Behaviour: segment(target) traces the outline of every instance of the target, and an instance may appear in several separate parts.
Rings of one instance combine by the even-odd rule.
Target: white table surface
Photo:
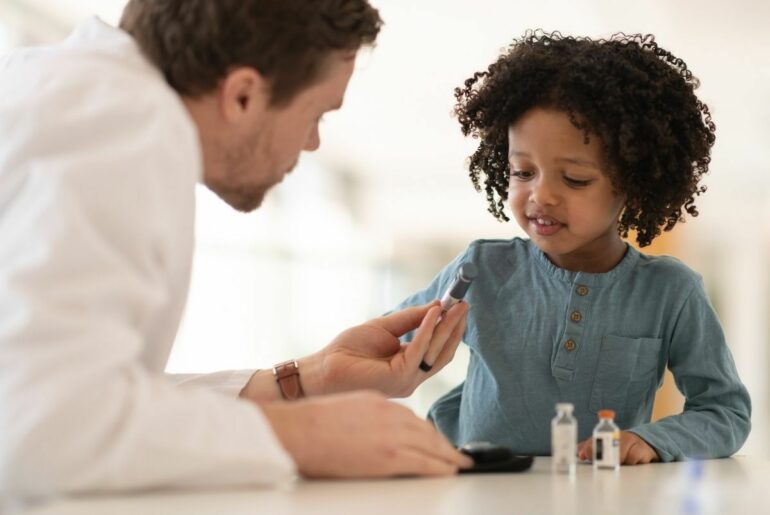
[[[692,514],[770,514],[770,462],[754,458],[736,457],[703,462],[703,478],[694,485],[687,480],[688,463],[655,464],[621,468],[619,472],[593,470],[589,464],[580,464],[574,477],[551,474],[549,458],[537,458],[531,470],[521,473],[465,475],[445,478],[339,481],[298,480],[277,488],[148,493],[116,496],[97,496],[60,499],[20,511],[25,515],[122,515],[127,514],[168,515],[238,515],[299,513],[304,514],[424,515],[437,514],[581,514],[687,513]]]

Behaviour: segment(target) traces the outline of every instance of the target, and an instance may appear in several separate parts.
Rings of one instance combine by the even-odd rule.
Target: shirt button
[[[564,346],[566,350],[571,352],[572,351],[576,348],[576,343],[573,339],[569,339],[565,342]]]
[[[582,314],[578,311],[573,311],[570,316],[570,319],[574,322],[580,322],[582,319]]]
[[[589,291],[588,287],[584,286],[585,285],[581,285],[577,287],[576,292],[579,296],[585,296],[587,295]]]

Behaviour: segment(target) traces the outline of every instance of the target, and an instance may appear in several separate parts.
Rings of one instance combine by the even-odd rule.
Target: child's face
[[[588,144],[584,143],[584,133],[572,124],[567,114],[556,110],[533,108],[520,117],[508,130],[510,174],[508,203],[516,220],[536,245],[558,266],[569,270],[589,272],[606,272],[616,265],[624,255],[625,247],[617,232],[617,225],[624,199],[614,192],[609,179],[602,169],[602,145],[598,137],[592,136]]]

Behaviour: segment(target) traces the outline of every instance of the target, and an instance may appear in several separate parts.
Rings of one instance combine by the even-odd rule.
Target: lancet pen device
[[[473,263],[467,262],[460,266],[454,279],[440,300],[441,312],[437,319],[436,324],[440,322],[451,307],[461,301],[468,289],[472,281],[478,274],[478,269]],[[420,369],[425,372],[430,372],[434,364],[427,364],[424,358],[419,365]]]
[[[473,263],[467,262],[460,266],[454,280],[447,289],[440,302],[442,310],[438,320],[439,322],[451,307],[461,301],[468,289],[472,281],[478,274],[478,269]]]

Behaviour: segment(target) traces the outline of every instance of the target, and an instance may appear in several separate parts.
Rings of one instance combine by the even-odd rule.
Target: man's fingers
[[[422,359],[429,365],[434,366],[438,360],[438,358],[448,341],[450,341],[457,328],[463,321],[468,310],[468,304],[461,302],[452,307],[446,314],[433,332],[430,340],[430,344]]]
[[[438,355],[434,363],[434,367],[440,369],[452,361],[453,358],[465,332],[467,322],[467,318],[463,317],[455,327],[446,343]]]
[[[406,443],[414,451],[428,455],[433,459],[445,462],[455,468],[469,468],[474,464],[471,458],[457,450],[431,423],[426,420],[414,417],[413,423],[405,424],[404,427],[409,433],[406,437]]]
[[[394,336],[399,337],[421,325],[428,311],[434,306],[439,305],[437,300],[425,305],[412,307],[371,320],[369,323],[376,325],[384,329]]]
[[[458,470],[457,466],[444,460],[438,459],[428,454],[409,448],[403,448],[396,451],[392,458],[392,465],[390,471],[390,475],[405,476],[413,475],[424,476],[444,476],[456,474]]]
[[[415,334],[414,338],[405,349],[404,354],[406,363],[410,370],[418,368],[421,361],[425,361],[427,365],[432,366],[432,362],[428,362],[425,358],[428,351],[437,328],[436,324],[441,312],[439,305],[434,305],[429,308]]]
[[[473,460],[465,454],[459,451],[436,429],[434,425],[426,420],[418,419],[419,424],[416,428],[419,433],[415,436],[420,439],[416,443],[418,450],[431,454],[434,458],[442,460],[447,462],[458,468],[467,468],[473,466]]]
[[[398,467],[390,473],[397,474],[443,475],[456,473],[459,468],[466,468],[473,465],[472,459],[455,449],[449,441],[428,421],[415,416],[413,412],[404,406],[392,404],[391,408],[397,422],[397,429],[389,433],[395,440],[397,447],[392,465]]]

